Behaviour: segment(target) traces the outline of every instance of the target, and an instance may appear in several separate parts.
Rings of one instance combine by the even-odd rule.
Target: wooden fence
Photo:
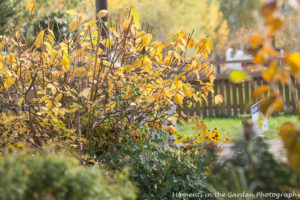
[[[265,84],[260,72],[257,72],[249,74],[252,80],[248,82],[248,81],[241,84],[237,84],[231,83],[228,79],[228,74],[223,74],[217,75],[214,86],[215,93],[208,96],[207,102],[192,102],[185,101],[182,107],[177,107],[177,111],[180,115],[182,112],[187,115],[192,116],[196,115],[205,117],[220,116],[234,116],[242,114],[249,114],[251,106],[251,101],[250,103],[252,92],[257,88]],[[284,113],[291,113],[296,111],[297,103],[300,97],[300,85],[297,85],[295,79],[292,77],[291,79],[295,88],[295,92],[293,96],[291,90],[287,85],[278,85],[280,91],[283,97],[284,105]],[[224,99],[223,103],[215,106],[214,97],[217,94],[221,94]],[[194,85],[196,90],[200,91],[200,87],[197,86],[197,82],[191,81],[190,83]],[[265,94],[264,98],[265,97],[269,94]]]

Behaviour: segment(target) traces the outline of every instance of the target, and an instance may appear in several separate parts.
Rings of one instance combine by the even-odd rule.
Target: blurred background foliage
[[[154,34],[157,39],[165,39],[169,36],[179,31],[190,32],[195,31],[194,36],[195,38],[206,37],[212,39],[216,45],[217,50],[220,50],[224,45],[228,38],[229,31],[226,19],[225,20],[222,13],[220,10],[220,2],[217,0],[204,0],[200,1],[188,0],[172,0],[152,1],[130,0],[132,1],[124,0],[111,0],[109,3],[111,14],[113,16],[119,15],[123,10],[131,5],[135,7],[138,13],[140,13],[141,21],[154,26]]]
[[[13,20],[17,19],[18,15],[19,17],[20,5],[20,1],[16,0],[0,0],[0,34],[3,34],[4,30],[5,31],[7,23]]]
[[[259,13],[259,9],[266,0],[253,0],[249,1],[235,0],[203,0],[199,1],[187,0],[159,0],[154,1],[138,0],[109,0],[109,10],[111,19],[117,17],[129,7],[135,7],[140,16],[141,21],[154,27],[153,32],[155,40],[166,40],[168,36],[172,35],[180,31],[189,32],[194,31],[194,38],[207,37],[214,41],[214,55],[225,55],[225,50],[229,47],[234,47],[246,50],[248,40],[250,35],[262,33],[264,30]],[[95,0],[42,0],[36,1],[36,8],[30,17],[30,12],[25,12],[26,5],[35,0],[27,0],[22,2],[13,0],[0,1],[1,10],[0,13],[0,24],[3,28],[8,21],[20,24],[26,27],[29,21],[33,24],[35,31],[40,21],[47,22],[47,19],[54,19],[56,14],[59,19],[61,14],[69,9],[74,9],[87,14],[91,17],[95,17]],[[285,27],[276,33],[276,47],[281,48],[287,51],[300,49],[299,30],[297,26],[300,20],[300,13],[291,8],[288,4],[288,1],[281,1],[281,7],[285,23]],[[65,17],[66,21],[62,24],[69,24],[68,19]]]

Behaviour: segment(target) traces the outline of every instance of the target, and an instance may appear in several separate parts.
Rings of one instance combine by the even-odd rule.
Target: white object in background
[[[292,7],[300,10],[300,0],[289,0],[290,7],[291,5]]]
[[[268,131],[268,118],[264,116],[264,114],[263,113],[259,111],[259,105],[261,101],[251,106],[251,111],[253,127],[254,132],[258,135],[260,135],[265,132]]]
[[[238,49],[235,53],[233,48],[228,48],[226,52],[226,61],[246,60],[251,59],[252,59],[252,57],[248,55],[245,54],[243,50]],[[228,63],[230,64],[226,64],[227,70],[231,71],[234,70],[244,70],[244,63]]]

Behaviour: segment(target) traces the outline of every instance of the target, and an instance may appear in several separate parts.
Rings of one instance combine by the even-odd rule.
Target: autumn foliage
[[[167,128],[172,135],[176,130],[164,124],[169,120],[178,121],[178,114],[167,112],[172,105],[182,104],[185,97],[200,101],[213,90],[213,83],[212,66],[204,61],[212,50],[212,42],[205,38],[196,41],[192,38],[192,34],[180,33],[169,38],[169,44],[152,40],[151,30],[150,26],[140,25],[139,16],[132,8],[129,13],[125,11],[115,24],[105,26],[101,18],[106,15],[106,10],[98,13],[98,22],[72,10],[66,12],[74,18],[69,27],[72,32],[71,37],[61,37],[65,40],[58,43],[51,29],[41,30],[34,40],[34,44],[30,45],[21,31],[15,28],[9,37],[2,36],[0,45],[1,51],[0,60],[0,103],[1,107],[0,120],[0,142],[2,146],[16,147],[26,145],[41,147],[46,144],[57,143],[61,146],[70,146],[83,151],[91,145],[94,137],[108,138],[103,143],[111,141],[120,142],[124,139],[144,137],[154,131],[162,133]],[[200,78],[204,80],[199,80],[202,90],[196,92],[187,80],[191,75]],[[195,48],[197,53],[191,57],[186,56],[187,48]],[[34,5],[27,9],[32,10]]]

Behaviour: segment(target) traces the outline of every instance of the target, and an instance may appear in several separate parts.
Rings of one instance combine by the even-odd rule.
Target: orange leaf
[[[273,113],[279,112],[281,111],[283,107],[283,103],[282,99],[279,94],[280,93],[272,93],[272,94],[261,102],[259,108],[260,110],[264,115],[268,117],[269,116]]]
[[[195,42],[194,39],[191,38],[188,42],[188,45],[191,49],[193,47]]]
[[[252,97],[255,99],[262,95],[263,94],[267,92],[271,89],[269,85],[264,85],[258,88],[252,93]]]
[[[300,53],[296,52],[292,53],[287,57],[287,59],[288,63],[292,71],[295,75],[298,75],[300,72]]]
[[[223,96],[220,94],[219,94],[215,96],[215,104],[217,105],[223,103]]]

